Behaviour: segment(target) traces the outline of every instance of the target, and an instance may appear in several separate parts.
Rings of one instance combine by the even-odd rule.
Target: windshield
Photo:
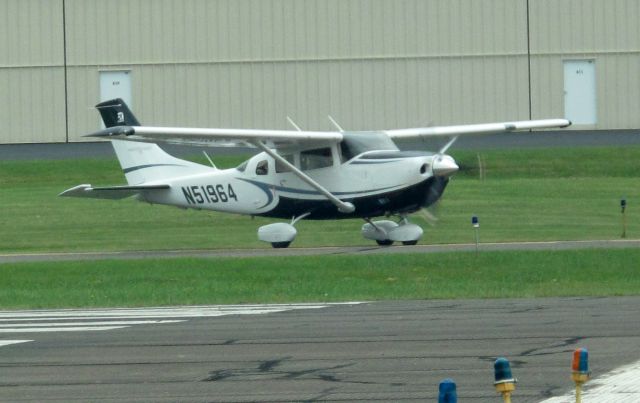
[[[343,135],[343,140],[341,143],[341,150],[343,161],[347,161],[364,152],[377,150],[394,151],[398,151],[399,149],[396,145],[385,133],[379,132],[345,132]]]
[[[246,161],[244,162],[236,168],[238,171],[243,172],[246,170],[247,166],[249,161]]]

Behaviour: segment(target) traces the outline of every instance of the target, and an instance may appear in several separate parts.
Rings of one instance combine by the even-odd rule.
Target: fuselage
[[[439,198],[447,182],[447,177],[434,176],[432,168],[435,156],[426,152],[405,152],[397,150],[366,151],[345,161],[338,146],[322,151],[292,153],[285,157],[341,200],[353,203],[356,208],[352,213],[343,214],[321,194],[265,153],[259,153],[237,168],[218,170],[214,169],[186,177],[178,177],[168,181],[169,189],[142,195],[143,199],[151,203],[174,205],[179,207],[211,210],[268,217],[289,218],[307,214],[306,219],[335,219],[411,213],[437,200],[433,195],[435,190]]]

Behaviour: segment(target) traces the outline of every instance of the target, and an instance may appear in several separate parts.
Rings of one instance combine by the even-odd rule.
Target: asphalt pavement
[[[300,256],[337,255],[396,254],[421,253],[466,252],[479,251],[479,253],[489,251],[530,250],[570,250],[607,248],[611,249],[634,248],[640,247],[640,240],[634,239],[614,240],[553,241],[529,242],[501,242],[473,244],[448,244],[404,246],[399,245],[387,247],[369,246],[321,247],[275,249],[270,248],[254,249],[216,249],[194,250],[159,250],[137,251],[87,252],[27,253],[14,253],[0,254],[0,264],[9,263],[51,261],[131,260],[153,258],[187,258],[244,257],[277,257]]]
[[[177,308],[161,315],[158,310],[124,310],[120,313],[80,311],[11,312],[9,317],[0,312],[4,329],[12,332],[1,336],[23,342],[1,347],[0,402],[121,402],[217,402],[334,401],[437,401],[438,383],[445,378],[455,379],[460,402],[502,402],[494,390],[493,363],[498,356],[508,358],[517,381],[513,402],[537,402],[572,391],[571,361],[574,348],[589,348],[592,376],[596,379],[621,366],[640,360],[640,322],[638,318],[639,297],[615,298],[577,298],[407,301],[296,307],[251,306],[225,316],[188,314]],[[52,326],[51,321],[62,320],[70,327],[74,321],[122,321],[142,318],[167,321],[160,323],[144,323],[108,330],[21,332],[13,326]],[[194,307],[185,311],[232,309],[240,307]]]

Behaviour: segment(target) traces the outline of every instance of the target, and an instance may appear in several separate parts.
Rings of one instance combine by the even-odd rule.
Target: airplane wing
[[[87,135],[88,137],[113,138],[125,140],[148,142],[155,142],[159,141],[174,144],[224,147],[255,147],[257,142],[261,142],[272,148],[285,149],[305,147],[340,142],[344,136],[339,132],[305,131],[277,130],[233,129],[162,127],[138,126],[115,126]]]
[[[163,142],[173,144],[224,147],[256,147],[258,142],[275,149],[290,149],[311,148],[341,141],[344,135],[340,132],[326,131],[257,130],[253,129],[188,128],[177,127],[120,126],[113,126],[88,135],[86,137],[113,138],[132,141],[153,142]],[[393,139],[469,135],[544,128],[562,128],[571,125],[571,121],[564,119],[547,119],[539,120],[433,127],[386,130],[381,131]]]
[[[143,191],[167,189],[171,187],[165,184],[159,185],[120,186],[104,187],[93,187],[89,184],[82,184],[64,191],[58,196],[69,197],[94,198],[101,199],[109,199],[116,200],[130,197]]]
[[[563,128],[571,125],[571,121],[564,119],[546,119],[542,120],[538,120],[492,123],[448,126],[387,130],[383,131],[392,139],[398,139],[428,137],[455,136],[464,135],[475,135],[479,134],[507,132],[522,130],[546,128]]]

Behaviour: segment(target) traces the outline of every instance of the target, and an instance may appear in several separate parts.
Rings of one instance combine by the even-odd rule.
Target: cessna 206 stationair
[[[433,204],[441,197],[450,177],[459,168],[453,158],[445,153],[459,136],[541,128],[567,127],[572,123],[564,119],[555,119],[374,131],[344,131],[335,123],[338,131],[302,131],[293,123],[297,130],[267,130],[141,126],[123,100],[115,99],[96,104],[106,128],[87,136],[110,139],[128,182],[126,186],[99,187],[83,184],[64,191],[61,196],[115,199],[136,196],[138,200],[156,204],[286,219],[291,221],[270,224],[258,228],[258,238],[277,248],[288,247],[297,234],[295,224],[302,219],[332,219],[363,218],[362,236],[383,245],[389,245],[396,241],[408,245],[416,244],[424,232],[421,227],[408,221],[408,215]],[[222,170],[173,157],[162,150],[156,142],[204,146],[251,146],[262,151],[236,168]],[[448,143],[436,152],[414,151],[399,151],[394,139],[448,137]],[[396,216],[400,220],[371,220],[381,216]]]

